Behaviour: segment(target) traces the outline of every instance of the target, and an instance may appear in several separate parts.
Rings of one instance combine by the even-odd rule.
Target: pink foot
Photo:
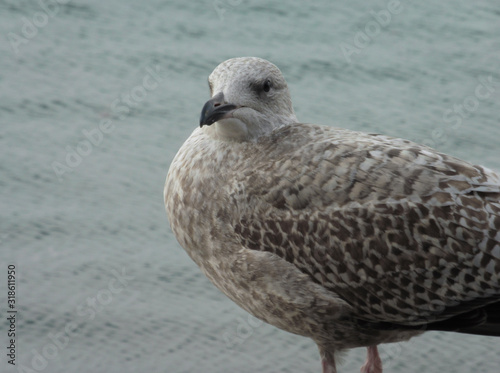
[[[367,359],[365,363],[361,368],[361,373],[382,373],[382,362],[378,353],[378,351],[377,346],[370,346],[368,347],[367,348]]]

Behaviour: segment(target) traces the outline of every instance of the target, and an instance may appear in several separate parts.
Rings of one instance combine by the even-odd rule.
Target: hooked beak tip
[[[222,91],[214,96],[204,104],[201,112],[199,126],[200,124],[200,128],[206,125],[210,125],[214,123],[223,118],[227,117],[230,112],[237,108],[237,106],[233,104],[225,103]]]

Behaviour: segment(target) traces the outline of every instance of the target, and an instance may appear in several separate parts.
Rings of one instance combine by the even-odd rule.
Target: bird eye
[[[268,79],[264,82],[263,87],[264,92],[269,92],[272,86],[272,83],[270,79]]]

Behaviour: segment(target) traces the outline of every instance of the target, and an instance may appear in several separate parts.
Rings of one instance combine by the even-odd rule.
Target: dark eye
[[[265,92],[269,92],[272,86],[272,83],[270,79],[268,79],[264,82],[263,87],[263,91]]]

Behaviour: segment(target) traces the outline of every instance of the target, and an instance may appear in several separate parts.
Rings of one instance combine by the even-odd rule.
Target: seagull
[[[164,191],[165,205],[171,228],[179,243],[215,286],[250,314],[278,328],[312,339],[319,348],[323,373],[336,373],[336,362],[342,352],[350,348],[367,347],[367,359],[360,372],[382,373],[382,362],[377,349],[378,344],[404,341],[431,330],[500,336],[500,176],[492,171],[404,139],[298,122],[285,79],[278,67],[260,57],[231,58],[217,66],[208,79],[211,98],[203,105],[199,124],[177,153],[169,168]]]

